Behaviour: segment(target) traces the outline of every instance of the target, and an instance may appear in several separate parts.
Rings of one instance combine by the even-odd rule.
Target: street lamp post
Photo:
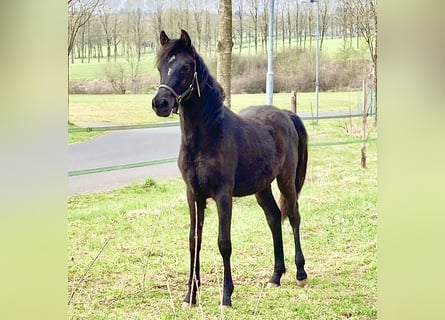
[[[273,64],[273,55],[274,21],[274,0],[269,0],[269,15],[268,38],[268,66],[266,86],[266,104],[271,105],[273,104],[273,83],[274,79]]]

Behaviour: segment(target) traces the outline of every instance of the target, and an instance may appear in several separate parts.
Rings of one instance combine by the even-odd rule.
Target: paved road
[[[72,144],[68,146],[69,171],[98,168],[116,165],[120,165],[173,158],[178,156],[180,141],[180,127],[172,127],[145,129],[137,129],[107,132],[103,135],[82,143]],[[68,177],[68,190],[69,196],[77,194],[106,191],[127,185],[133,182],[142,182],[148,177],[159,179],[180,177],[176,162],[172,163],[144,167]],[[335,112],[320,112],[320,118],[337,117],[343,115],[350,115],[349,112],[333,111]],[[76,123],[85,127],[100,126],[109,126],[109,123]],[[305,120],[312,116],[310,114],[299,115]],[[358,111],[354,111],[353,116],[359,115]]]
[[[155,160],[159,160],[177,157],[180,143],[180,127],[167,127],[165,128],[138,129],[107,132],[100,136],[82,143],[70,144],[68,150],[69,171],[97,168]],[[68,177],[68,195],[108,191],[138,181],[143,181],[148,177],[159,179],[179,177],[180,175],[176,162],[159,165],[91,174]]]

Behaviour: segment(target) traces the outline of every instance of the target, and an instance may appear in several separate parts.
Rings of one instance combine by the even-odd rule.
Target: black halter
[[[186,101],[194,90],[194,83],[196,83],[196,87],[198,95],[199,98],[201,95],[197,72],[196,69],[196,59],[195,61],[194,74],[191,82],[189,86],[182,94],[178,94],[173,88],[166,84],[160,84],[158,88],[164,88],[171,92],[176,98],[177,106],[173,108],[172,112],[176,114],[178,113],[178,109],[181,104],[182,101]]]

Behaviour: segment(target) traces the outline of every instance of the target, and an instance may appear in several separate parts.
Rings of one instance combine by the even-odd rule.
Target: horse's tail
[[[304,125],[301,119],[294,113],[288,111],[288,113],[293,122],[299,137],[298,146],[298,161],[296,171],[296,175],[295,184],[296,186],[297,198],[303,186],[305,180],[307,168],[308,152],[308,135]]]

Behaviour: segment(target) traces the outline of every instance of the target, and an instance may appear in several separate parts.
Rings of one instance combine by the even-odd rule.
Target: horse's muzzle
[[[157,95],[153,98],[152,103],[152,107],[156,114],[161,117],[168,117],[171,113],[176,104],[176,102],[174,98],[165,97],[160,97]]]

